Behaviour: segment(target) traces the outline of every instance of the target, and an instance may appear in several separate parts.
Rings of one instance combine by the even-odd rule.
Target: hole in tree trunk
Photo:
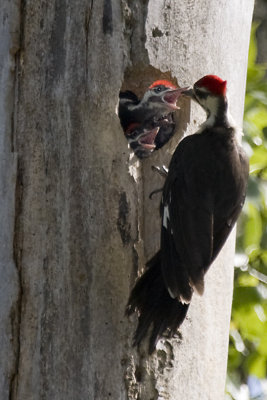
[[[172,77],[170,72],[163,72],[151,66],[140,65],[126,69],[124,79],[120,93],[118,114],[124,134],[131,148],[139,159],[143,159],[148,157],[161,148],[169,141],[176,131],[176,120],[177,108],[176,103],[179,103],[181,94],[177,89],[179,86],[176,78]]]

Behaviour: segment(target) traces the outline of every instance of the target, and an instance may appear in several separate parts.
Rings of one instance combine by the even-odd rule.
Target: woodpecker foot
[[[157,172],[159,175],[165,178],[168,176],[168,168],[164,165],[160,167],[152,165],[151,167],[153,171]],[[149,196],[149,199],[152,199],[153,196],[158,193],[163,191],[163,188],[159,188],[161,189],[157,189],[151,192]]]

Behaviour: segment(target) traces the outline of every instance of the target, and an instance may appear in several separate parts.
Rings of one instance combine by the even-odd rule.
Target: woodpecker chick
[[[147,157],[154,151],[156,147],[155,140],[160,128],[158,127],[151,128],[142,126],[143,125],[136,123],[132,123],[134,124],[130,124],[125,132],[125,135],[131,147],[135,153],[137,157],[142,159]]]
[[[153,151],[162,147],[174,134],[175,126],[173,116],[173,112],[178,109],[176,102],[186,88],[178,88],[168,81],[164,80],[160,80],[153,83],[148,89],[141,100],[131,91],[120,92],[119,107],[119,118],[126,137],[135,154],[140,158],[148,157]],[[156,128],[158,128],[156,134]]]
[[[130,295],[126,311],[129,316],[137,309],[139,313],[138,324],[133,343],[138,346],[147,333],[148,329],[152,324],[149,348],[149,353],[153,352],[157,342],[167,330],[170,337],[174,336],[186,316],[194,290],[201,295],[204,290],[204,275],[221,250],[241,211],[245,198],[248,176],[248,160],[236,137],[236,130],[229,120],[226,93],[226,82],[214,75],[207,75],[195,83],[193,89],[183,93],[195,99],[207,114],[207,119],[198,132],[183,139],[177,147],[170,162],[168,174],[164,186],[161,207],[162,224],[161,229],[161,248],[148,263],[146,271],[134,286]]]

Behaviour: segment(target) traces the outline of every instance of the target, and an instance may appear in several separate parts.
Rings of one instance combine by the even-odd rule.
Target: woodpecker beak
[[[179,108],[176,104],[176,103],[181,95],[186,91],[187,91],[188,87],[185,88],[169,89],[167,92],[163,94],[162,98],[163,102],[167,104],[169,108],[174,110],[178,110]]]
[[[190,89],[186,88],[188,89],[184,91],[183,92],[182,94],[193,99],[195,99],[194,91],[191,87]]]
[[[156,146],[154,142],[160,128],[158,127],[155,128],[150,130],[145,130],[144,132],[139,139],[138,142],[142,147],[148,150],[154,150]]]

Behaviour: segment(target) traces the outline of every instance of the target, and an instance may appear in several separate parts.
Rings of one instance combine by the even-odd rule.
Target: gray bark
[[[190,84],[205,74],[214,73],[227,80],[232,113],[238,124],[242,122],[248,44],[253,4],[252,0],[181,1],[149,0],[48,1],[32,0],[17,2],[2,0],[0,27],[0,61],[1,171],[0,175],[1,201],[0,316],[1,400],[130,399],[223,399],[232,291],[234,234],[230,239],[207,275],[205,293],[202,298],[195,296],[188,317],[182,328],[183,340],[162,340],[151,358],[146,355],[146,343],[138,350],[131,348],[131,339],[137,318],[127,321],[123,314],[130,288],[147,259],[158,249],[160,225],[158,214],[159,196],[150,201],[147,194],[164,183],[159,177],[151,172],[151,164],[167,164],[181,136],[195,131],[204,116],[198,106],[182,100],[177,132],[171,143],[142,164],[130,155],[115,111],[120,87],[136,90],[139,94],[155,79],[172,76],[181,85]]]
[[[257,43],[258,47],[257,60],[258,63],[266,63],[267,61],[267,56],[266,52],[267,44],[267,1],[265,0],[256,0],[255,2],[255,6],[253,18],[255,22],[259,23],[259,28],[258,26],[256,37],[257,35]]]
[[[13,114],[15,97],[14,93],[15,89],[14,71],[15,65],[15,57],[18,47],[18,23],[19,19],[18,4],[9,5],[7,1],[0,9],[0,114],[0,222],[1,226],[0,233],[0,341],[0,390],[1,398],[8,399],[17,371],[17,362],[19,343],[19,324],[20,294],[18,274],[13,257],[14,224],[15,218],[15,202],[17,159],[16,155],[13,150],[12,137],[13,139],[14,118]]]

